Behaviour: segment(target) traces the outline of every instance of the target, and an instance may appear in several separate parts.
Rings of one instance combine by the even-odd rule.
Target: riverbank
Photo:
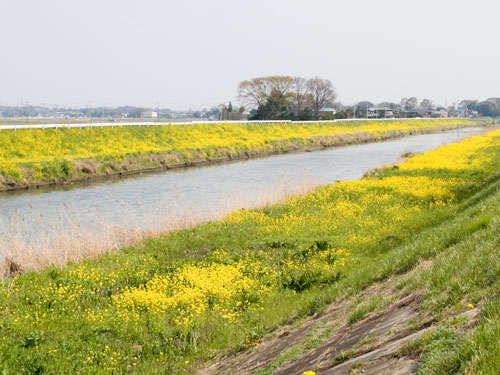
[[[408,135],[448,130],[483,123],[464,119],[437,119],[432,120],[378,121],[365,122],[288,124],[240,124],[176,126],[172,125],[166,126],[94,129],[32,129],[0,132],[0,142],[6,146],[0,150],[0,191],[26,189],[75,183],[81,181],[109,178],[180,168],[213,164],[292,152],[312,151],[332,147],[394,139]]]
[[[359,179],[367,172],[377,167],[401,161],[401,156],[410,153],[420,153],[479,134],[490,128],[490,127],[463,128],[443,132],[410,136],[394,140],[333,148],[312,152],[295,153],[203,167],[175,170],[144,175],[87,182],[35,190],[26,190],[0,194],[0,264],[3,256],[20,259],[24,269],[42,269],[49,264],[61,265],[70,260],[76,261],[95,256],[120,247],[137,244],[140,239],[158,236],[172,230],[192,227],[207,221],[219,220],[234,210],[258,208],[269,204],[283,202],[285,198],[310,193],[318,186],[336,181],[349,181]]]
[[[6,372],[68,373],[82,371],[92,373],[193,373],[217,354],[229,355],[258,345],[263,335],[289,323],[300,325],[305,317],[322,312],[333,302],[353,298],[343,318],[352,326],[374,311],[384,309],[394,302],[391,295],[372,295],[366,299],[355,299],[367,288],[415,270],[415,277],[400,278],[389,289],[423,296],[418,305],[425,318],[429,314],[439,320],[451,312],[466,310],[469,303],[485,309],[476,331],[465,331],[462,325],[450,325],[412,346],[412,352],[427,358],[449,358],[459,352],[459,366],[466,368],[472,363],[479,370],[489,367],[499,353],[483,344],[494,341],[499,315],[495,311],[494,296],[499,284],[498,223],[500,217],[498,172],[500,168],[500,132],[496,131],[418,155],[399,165],[377,170],[361,180],[324,186],[310,194],[257,210],[240,210],[229,215],[223,220],[176,232],[95,259],[18,276],[3,281],[0,286],[0,369]],[[329,338],[338,328],[319,326],[299,350],[311,350]],[[351,352],[335,356],[335,361],[345,361],[359,354]],[[465,343],[471,340],[483,350],[468,352]],[[294,356],[290,352],[286,358],[276,357],[282,363]],[[427,324],[425,320],[412,320],[414,325]],[[425,345],[432,341],[443,345]]]

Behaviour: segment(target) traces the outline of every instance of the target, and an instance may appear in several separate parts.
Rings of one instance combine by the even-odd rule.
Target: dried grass
[[[100,165],[96,160],[91,159],[88,159],[84,160],[79,160],[74,162],[74,169],[76,172],[83,173],[91,175],[96,174],[98,169]]]
[[[281,202],[290,197],[311,193],[318,185],[310,180],[299,184],[294,184],[286,182],[279,187],[256,196],[248,197],[239,196],[227,199],[216,211],[202,214],[194,212],[168,211],[147,215],[147,218],[134,216],[131,211],[124,214],[128,219],[126,228],[117,225],[96,215],[93,229],[82,229],[73,218],[68,215],[63,226],[52,223],[47,223],[43,217],[37,219],[38,233],[44,232],[44,235],[36,234],[36,241],[30,240],[31,235],[19,224],[23,221],[13,217],[10,223],[0,223],[0,274],[4,277],[11,277],[30,270],[39,270],[51,266],[62,266],[71,261],[76,262],[110,252],[114,252],[125,246],[139,246],[144,239],[158,237],[172,231],[193,227],[209,221],[222,220],[227,213],[243,208],[247,209],[263,207],[270,204]]]

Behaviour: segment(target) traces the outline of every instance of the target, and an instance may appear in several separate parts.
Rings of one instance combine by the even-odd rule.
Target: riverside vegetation
[[[307,195],[288,199],[283,203],[254,210],[241,210],[228,215],[224,220],[170,233],[160,238],[147,240],[142,245],[73,264],[20,275],[0,282],[0,370],[2,374],[131,373],[190,373],[219,352],[231,353],[255,346],[264,334],[282,325],[319,311],[341,297],[354,296],[369,285],[412,269],[423,259],[434,259],[432,267],[423,270],[400,287],[422,290],[423,310],[438,315],[464,308],[469,303],[483,307],[484,314],[475,330],[465,331],[447,327],[423,338],[410,349],[424,359],[423,373],[499,373],[500,304],[497,298],[500,288],[499,224],[500,218],[500,130],[418,155],[399,165],[375,170],[361,180],[324,186]]]
[[[202,124],[194,125],[134,126],[107,128],[18,129],[0,131],[0,190],[25,185],[45,183],[62,183],[85,178],[155,168],[189,165],[194,163],[243,157],[300,149],[388,139],[418,132],[427,132],[477,124],[478,121],[462,119],[437,119],[433,120],[417,120],[326,122],[306,123]]]

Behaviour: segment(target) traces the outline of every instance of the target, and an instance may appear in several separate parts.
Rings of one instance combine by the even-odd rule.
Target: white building
[[[158,112],[154,111],[143,111],[145,112],[141,112],[141,118],[158,118]]]

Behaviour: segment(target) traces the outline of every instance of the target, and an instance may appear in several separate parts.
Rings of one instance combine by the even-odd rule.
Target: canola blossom
[[[337,183],[321,187],[311,194],[288,199],[283,203],[255,210],[242,210],[229,214],[224,220],[169,234],[162,238],[149,241],[139,248],[131,248],[93,260],[18,276],[0,282],[0,369],[14,374],[38,370],[49,373],[73,373],[82,370],[91,374],[141,373],[165,373],[166,369],[178,373],[193,373],[193,359],[207,359],[224,350],[239,350],[255,345],[260,335],[302,314],[314,304],[313,296],[328,298],[328,291],[351,274],[356,274],[358,259],[366,254],[386,251],[412,235],[455,213],[461,201],[500,170],[500,130],[418,155],[397,166],[391,166],[374,171],[361,180]]]
[[[265,124],[216,124],[140,126],[105,128],[21,129],[16,131],[8,130],[0,131],[0,187],[3,180],[20,183],[38,182],[56,179],[68,180],[84,175],[105,174],[111,172],[133,170],[242,155],[288,150],[303,147],[333,145],[366,140],[375,140],[385,137],[391,137],[418,132],[451,128],[459,126],[475,125],[476,121],[464,119],[433,119],[429,120],[414,120],[331,122],[325,122],[290,124],[285,123]]]
[[[403,171],[444,170],[453,171],[482,171],[492,160],[495,155],[490,148],[497,148],[495,134],[482,137],[476,137],[464,140],[462,142],[451,144],[432,151],[433,158],[429,158],[426,154],[417,155],[401,165],[400,168]]]

